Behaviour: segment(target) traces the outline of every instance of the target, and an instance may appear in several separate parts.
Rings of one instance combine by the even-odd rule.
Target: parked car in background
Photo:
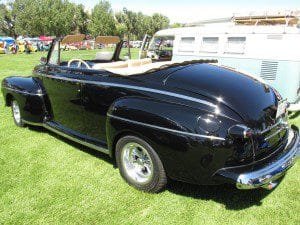
[[[156,33],[152,39],[147,38],[144,43],[140,58],[148,57],[158,61],[169,60],[187,60],[210,59],[217,59],[220,66],[227,66],[228,68],[253,75],[277,89],[281,95],[291,103],[289,111],[298,111],[300,108],[300,41],[300,29],[296,27],[292,27],[284,25],[232,25],[234,24],[220,26],[211,25],[207,25],[199,27],[188,27],[162,30]],[[168,49],[162,43],[172,41],[174,46]]]
[[[131,41],[130,43],[133,48],[140,48],[142,44],[142,41]]]
[[[177,62],[154,62],[150,59],[132,60],[122,61],[120,54],[123,43],[118,37],[97,37],[94,42],[114,46],[114,51],[104,52],[113,48],[97,52],[95,58],[88,59],[86,54],[80,57],[80,50],[75,58],[68,58],[60,49],[60,45],[83,42],[85,35],[70,35],[54,41],[47,58],[41,58],[42,63],[34,68],[32,76],[27,77],[17,76],[5,78],[1,84],[6,106],[11,106],[15,124],[20,127],[27,125],[42,126],[65,137],[84,145],[107,154],[116,160],[122,177],[131,185],[143,191],[157,192],[163,189],[167,183],[167,177],[191,183],[211,185],[231,183],[240,189],[267,188],[272,189],[293,165],[299,153],[299,130],[295,127],[289,127],[287,121],[287,103],[274,88],[250,76],[214,64],[215,60],[200,60]]]
[[[18,42],[17,40],[18,47],[18,51],[24,53],[26,50],[25,45],[25,41],[23,40],[19,40]],[[37,47],[33,45],[30,41],[27,41],[28,45],[29,52],[37,52]]]
[[[4,43],[5,42],[0,41],[0,54],[5,54]]]
[[[3,42],[5,42],[9,45],[13,45],[11,44],[15,43],[15,39],[11,37],[0,37],[0,41]]]
[[[11,37],[0,37],[0,54],[10,53],[9,52],[9,51],[11,47],[15,42],[15,39]]]

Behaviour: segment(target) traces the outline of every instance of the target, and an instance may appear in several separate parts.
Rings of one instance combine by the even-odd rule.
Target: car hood
[[[267,125],[273,123],[276,115],[276,105],[277,103],[276,96],[272,88],[256,79],[248,75],[214,65],[210,64],[194,64],[177,71],[168,76],[164,83],[168,87],[179,91],[183,91],[189,95],[200,98],[202,96],[211,99],[211,101],[218,105],[224,105],[234,111],[241,116],[248,126],[252,127],[261,128],[262,124]]]

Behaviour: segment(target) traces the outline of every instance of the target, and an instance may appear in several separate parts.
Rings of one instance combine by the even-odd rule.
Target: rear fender
[[[219,122],[223,125],[209,133],[211,128],[209,124],[199,123],[199,118],[206,118],[210,113],[204,110],[188,107],[184,105],[162,101],[155,99],[140,97],[125,97],[118,100],[109,108],[106,127],[107,135],[107,141],[111,156],[114,157],[114,151],[117,140],[124,135],[135,135],[147,141],[155,150],[159,156],[169,176],[173,178],[186,181],[186,177],[194,177],[189,182],[195,183],[210,179],[212,172],[223,166],[226,160],[233,152],[224,149],[226,132],[223,128],[227,126],[223,123],[231,122],[227,118]],[[195,164],[195,168],[190,167]],[[215,150],[219,147],[219,151]],[[194,171],[192,175],[190,171]]]

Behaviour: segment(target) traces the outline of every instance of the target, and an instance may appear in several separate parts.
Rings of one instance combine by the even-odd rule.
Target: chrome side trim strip
[[[266,141],[270,139],[275,136],[283,130],[287,128],[285,127],[283,127],[281,128],[269,136],[267,136],[264,140]]]
[[[132,123],[143,126],[150,127],[150,128],[162,130],[168,132],[176,133],[185,135],[190,136],[204,138],[206,138],[214,140],[220,140],[224,141],[225,139],[220,137],[205,135],[198,134],[181,131],[171,129],[154,125],[149,124],[132,120],[116,116],[109,114],[106,115],[108,116],[115,119],[120,120],[127,122]]]
[[[53,132],[70,140],[71,140],[80,144],[96,150],[102,152],[106,154],[109,154],[109,150],[87,142],[80,140],[79,140],[60,131],[46,124],[43,124],[43,128],[44,127],[49,130]]]
[[[263,134],[271,130],[277,126],[281,123],[282,123],[282,120],[279,120],[278,122],[271,126],[270,126],[267,128],[261,131],[260,133]]]
[[[53,76],[51,75],[47,75],[41,74],[41,76],[42,76],[54,79],[69,81],[74,82],[78,82],[88,84],[92,84],[105,86],[116,87],[126,88],[130,89],[144,91],[159,94],[166,95],[174,97],[191,101],[206,105],[212,107],[217,108],[217,105],[214,104],[208,101],[203,100],[191,97],[185,95],[179,94],[172,92],[155,89],[144,87],[135,86],[131,85],[120,84],[116,83],[105,82],[93,81],[81,80],[70,78]]]
[[[43,124],[42,123],[38,123],[32,122],[22,119],[23,122],[29,125],[36,126],[43,126]]]
[[[7,87],[4,87],[4,89],[18,93],[29,95],[39,96],[43,96],[44,94],[31,93],[26,91],[23,91]]]

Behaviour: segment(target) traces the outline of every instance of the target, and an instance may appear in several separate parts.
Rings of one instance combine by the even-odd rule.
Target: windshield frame
[[[47,63],[45,64],[49,65],[62,66],[61,63],[62,63],[61,58],[61,52],[62,50],[60,46],[61,46],[61,41],[64,39],[62,38],[57,38],[53,39],[52,43],[47,55]],[[120,59],[120,55],[124,41],[122,40],[120,40],[120,42],[116,44],[114,52],[112,58],[109,60],[97,60],[93,59],[89,60],[85,60],[83,61],[99,62],[103,62],[103,63],[107,62],[122,61],[122,59]],[[58,64],[50,64],[50,59],[54,51],[56,44],[58,44]]]

